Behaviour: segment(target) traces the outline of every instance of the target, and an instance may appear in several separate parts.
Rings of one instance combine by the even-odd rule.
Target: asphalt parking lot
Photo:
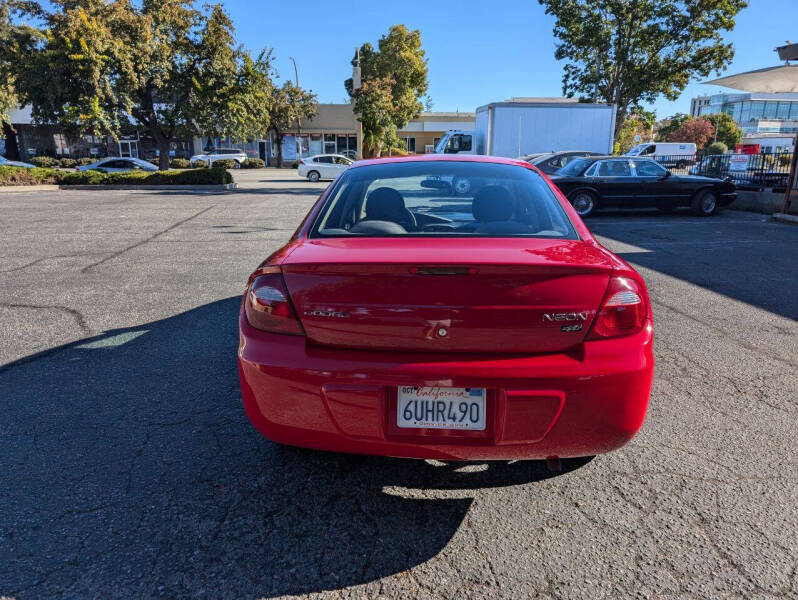
[[[279,447],[256,434],[241,408],[235,361],[238,298],[249,271],[287,239],[324,186],[296,179],[294,171],[237,173],[244,188],[234,193],[68,191],[0,194],[0,391],[0,595],[15,598],[443,598],[798,598],[798,227],[770,222],[760,215],[727,211],[713,218],[647,213],[598,215],[587,223],[603,242],[637,267],[648,282],[655,313],[657,371],[647,421],[639,436],[618,452],[575,463],[559,475],[537,462],[454,464],[340,455]]]

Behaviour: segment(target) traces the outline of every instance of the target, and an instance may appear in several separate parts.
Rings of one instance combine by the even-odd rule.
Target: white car
[[[18,167],[31,168],[35,168],[35,165],[28,163],[17,161],[10,161],[4,157],[0,156],[0,166]]]
[[[158,167],[151,163],[141,159],[133,158],[108,157],[88,165],[78,167],[78,171],[85,171],[92,170],[109,173],[113,172],[140,171],[158,171]]]
[[[190,164],[193,166],[196,161],[205,161],[210,167],[214,161],[224,159],[236,161],[235,168],[239,168],[243,162],[247,159],[247,155],[243,150],[228,148],[218,148],[206,153],[192,156],[189,160]]]
[[[322,154],[300,159],[298,166],[298,173],[300,177],[305,177],[312,182],[316,182],[322,179],[335,179],[339,174],[347,169],[352,165],[354,161],[345,156],[337,154]]]

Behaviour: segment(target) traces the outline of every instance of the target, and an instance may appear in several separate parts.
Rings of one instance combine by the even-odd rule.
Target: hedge
[[[58,160],[52,157],[46,156],[35,156],[29,161],[37,167],[46,168],[51,168],[56,166],[59,164]]]
[[[113,185],[117,184],[150,185],[215,185],[232,183],[232,176],[225,170],[220,168],[149,172],[136,171],[112,173],[104,173],[97,171],[76,171],[68,172],[42,168],[0,167],[0,185],[27,185],[50,184],[81,185]]]
[[[170,161],[170,169],[186,169],[190,168],[190,164],[188,159],[182,158],[175,158]]]
[[[265,161],[259,158],[248,158],[241,164],[241,168],[251,169],[256,168],[265,168]]]
[[[237,161],[230,159],[219,159],[213,161],[213,167],[217,168],[232,169],[238,166]]]

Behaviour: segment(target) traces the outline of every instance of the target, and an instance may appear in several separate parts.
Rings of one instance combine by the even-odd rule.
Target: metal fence
[[[706,176],[732,181],[738,188],[756,190],[769,188],[778,191],[785,191],[788,182],[792,153],[731,154],[713,155],[698,153],[694,155],[663,155],[651,157],[674,173]]]

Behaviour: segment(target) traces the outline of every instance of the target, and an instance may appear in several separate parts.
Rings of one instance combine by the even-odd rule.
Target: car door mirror
[[[670,177],[671,176],[671,172],[667,170],[662,174],[661,179],[664,180]]]

